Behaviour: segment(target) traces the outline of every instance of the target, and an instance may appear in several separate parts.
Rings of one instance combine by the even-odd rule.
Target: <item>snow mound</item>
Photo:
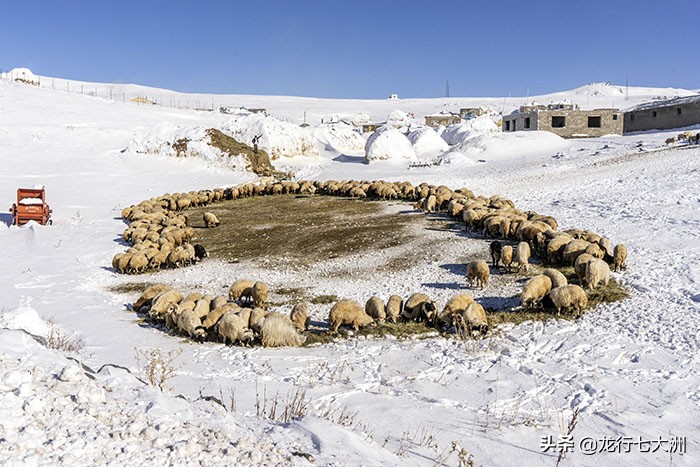
[[[16,81],[20,81],[34,84],[38,84],[40,82],[40,78],[33,73],[30,69],[26,68],[13,68],[9,73],[12,80]]]
[[[359,113],[353,117],[352,120],[352,124],[356,126],[362,126],[362,125],[371,123],[371,117],[369,114],[363,113]]]
[[[432,128],[424,127],[413,131],[408,135],[408,139],[412,144],[417,157],[420,159],[428,159],[433,158],[448,150],[449,146]]]
[[[499,127],[490,116],[485,115],[472,119],[468,120],[463,123],[451,125],[441,131],[440,136],[450,145],[456,145],[461,144],[471,138],[481,135],[500,131]]]
[[[525,131],[523,132],[493,133],[483,134],[469,139],[453,148],[453,152],[441,159],[441,162],[448,163],[462,159],[454,153],[459,153],[468,158],[484,160],[507,160],[529,155],[560,151],[568,147],[570,142],[553,133],[544,131]]]
[[[417,159],[415,150],[408,139],[398,130],[390,126],[383,126],[373,133],[368,139],[365,146],[365,157],[364,162],[368,163],[379,160],[410,160],[414,161]]]
[[[580,96],[620,96],[625,94],[624,90],[619,86],[613,85],[607,81],[602,83],[591,83],[573,90],[573,94]]]
[[[398,110],[393,110],[387,117],[386,126],[390,126],[399,129],[406,129],[415,123],[414,118],[410,115],[402,111]]]
[[[362,135],[351,126],[345,123],[332,124],[322,125],[313,129],[313,134],[316,140],[327,149],[334,150],[338,152],[354,152],[363,150],[366,142]]]
[[[202,126],[188,127],[183,127],[171,124],[161,124],[154,127],[133,139],[127,146],[125,151],[141,154],[152,154],[173,157],[197,157],[209,162],[222,165],[235,170],[246,170],[248,163],[244,156],[231,156],[211,145],[211,139],[207,133],[207,128]]]
[[[5,328],[15,330],[23,330],[38,336],[47,336],[49,329],[49,324],[43,319],[39,315],[28,303],[23,303],[15,310],[3,312],[0,316],[0,328]]]
[[[297,125],[259,114],[249,114],[247,115],[238,115],[225,122],[221,127],[222,131],[229,134],[240,142],[251,145],[254,136],[261,136],[258,145],[268,153],[272,160],[281,157],[306,156],[319,156],[319,152],[315,144],[312,132]]]

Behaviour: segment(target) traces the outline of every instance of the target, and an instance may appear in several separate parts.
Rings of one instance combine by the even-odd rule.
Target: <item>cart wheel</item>
[[[52,225],[53,224],[53,220],[49,220],[48,223],[48,225]]]

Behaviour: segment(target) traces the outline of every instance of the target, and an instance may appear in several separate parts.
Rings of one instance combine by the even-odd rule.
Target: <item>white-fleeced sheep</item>
[[[377,322],[384,322],[386,319],[386,308],[384,302],[380,298],[376,296],[371,296],[368,300],[365,305],[365,312],[370,316]]]
[[[628,254],[627,248],[624,244],[620,243],[615,246],[613,254],[613,271],[619,271],[626,267],[626,262]]]
[[[586,250],[590,244],[587,240],[577,239],[569,242],[565,247],[563,251],[562,256],[564,263],[570,265],[574,264],[574,262],[579,255],[584,254]]]
[[[485,333],[488,329],[488,323],[485,310],[482,305],[476,302],[470,304],[463,310],[456,311],[453,316],[453,323],[458,332],[466,332],[471,334],[472,332],[477,331],[480,333]]]
[[[524,285],[521,297],[521,306],[526,309],[533,307],[536,303],[540,302],[551,289],[552,287],[552,281],[548,276],[542,275],[537,275],[532,278]]]
[[[310,320],[309,316],[308,303],[302,302],[295,305],[292,309],[290,313],[290,318],[294,325],[297,330],[301,332],[307,330],[309,325]]]
[[[177,304],[181,301],[182,297],[181,293],[175,289],[171,289],[163,292],[154,298],[151,306],[148,312],[148,317],[153,320],[164,320],[166,311],[171,304]]]
[[[370,316],[366,314],[362,306],[354,300],[344,299],[334,304],[329,313],[329,317],[328,319],[333,332],[337,332],[339,327],[342,325],[352,325],[356,332],[361,326],[365,326],[373,323],[374,321]]]
[[[556,269],[549,268],[544,269],[542,274],[550,278],[552,285],[552,289],[563,286],[568,284],[568,281],[565,275]]]
[[[400,296],[396,295],[391,295],[388,300],[385,308],[386,316],[386,321],[390,323],[394,323],[398,322],[401,312],[403,308],[403,300]]]
[[[523,271],[527,272],[528,268],[529,260],[531,252],[529,244],[526,242],[519,242],[515,251],[514,262],[518,263],[517,271]]]
[[[211,310],[202,323],[202,327],[208,330],[215,326],[216,324],[223,315],[230,311],[237,312],[240,308],[237,304],[233,303],[227,303],[212,310]],[[245,321],[246,323],[249,321]]]
[[[254,307],[263,307],[267,301],[268,292],[268,288],[265,283],[260,281],[256,281],[253,285],[251,289],[251,296],[253,303]]]
[[[251,342],[254,338],[253,332],[247,327],[245,322],[239,315],[232,311],[229,311],[220,318],[216,326],[216,331],[224,344],[240,342],[242,343]]]
[[[168,290],[172,290],[172,287],[164,284],[156,284],[146,288],[133,305],[133,310],[138,311],[141,307],[146,306],[150,306],[154,298],[161,293]]]
[[[607,263],[601,259],[597,258],[593,258],[586,263],[586,266],[584,282],[587,288],[594,289],[600,285],[607,286],[610,278],[610,269]]]
[[[509,272],[511,271],[511,267],[513,259],[513,250],[512,246],[508,245],[502,246],[500,259],[505,269]]]
[[[259,335],[266,316],[266,311],[262,308],[256,307],[250,311],[249,317],[248,321],[250,329]],[[243,310],[249,310],[244,308]]]
[[[431,300],[426,294],[417,292],[413,294],[405,301],[401,316],[404,320],[411,321],[419,321],[434,322],[437,316],[437,308],[435,302]]]
[[[202,327],[202,323],[200,317],[197,315],[196,310],[186,310],[179,314],[177,321],[177,328],[182,332],[186,334],[191,338],[196,340],[203,341],[206,337],[206,333]]]
[[[489,267],[485,260],[477,260],[469,263],[468,262],[466,278],[470,286],[484,288],[487,284],[489,279],[490,273]]]
[[[217,216],[212,213],[208,212],[204,212],[203,215],[203,220],[205,224],[206,227],[216,227],[220,225],[220,221],[217,217]]]
[[[278,313],[271,313],[266,316],[261,329],[261,342],[264,347],[276,347],[299,346],[305,341],[305,337],[298,332],[294,324],[289,317]]]
[[[594,259],[593,256],[584,253],[578,256],[574,262],[574,271],[578,279],[579,284],[584,284],[585,274],[586,269],[588,261]]]
[[[472,296],[466,293],[460,293],[449,300],[438,317],[438,321],[447,326],[453,324],[453,316],[456,312],[465,310],[471,304],[475,302]]]
[[[230,288],[229,293],[229,300],[232,301],[243,300],[251,297],[251,290],[255,282],[251,280],[247,279],[241,279],[235,281]]]
[[[566,285],[554,288],[549,292],[549,296],[553,303],[557,313],[560,313],[563,308],[572,308],[576,313],[582,310],[587,306],[588,302],[587,296],[582,288],[576,285]]]
[[[194,310],[195,314],[199,317],[200,320],[205,319],[209,313],[211,309],[210,309],[212,297],[209,295],[205,295],[197,301]]]

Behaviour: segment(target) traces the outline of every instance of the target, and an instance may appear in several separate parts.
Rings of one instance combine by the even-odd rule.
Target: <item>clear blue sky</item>
[[[607,81],[640,86],[700,88],[700,61],[697,54],[700,37],[698,0],[674,1],[512,1],[508,0],[452,1],[256,1],[58,1],[33,0],[28,2],[4,1],[0,4],[0,70],[26,66],[39,75],[111,83],[134,83],[188,92],[269,94],[346,98],[383,98],[396,91],[401,97],[440,97],[445,95],[445,79],[450,81],[450,96],[523,96],[569,89],[591,82]]]

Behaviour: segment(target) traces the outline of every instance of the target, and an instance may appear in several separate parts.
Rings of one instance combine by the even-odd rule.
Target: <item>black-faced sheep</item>
[[[371,296],[368,300],[365,305],[365,312],[370,316],[377,322],[384,322],[386,319],[386,308],[384,302],[380,298],[376,296]]]
[[[501,257],[502,248],[502,244],[499,240],[495,240],[490,243],[490,253],[492,260],[492,266],[497,267]]]
[[[435,304],[426,294],[420,293],[414,293],[405,302],[401,315],[402,319],[409,321],[425,321],[431,323],[435,321],[437,314],[437,308]]]
[[[386,316],[386,321],[390,323],[394,323],[398,322],[401,312],[403,308],[403,300],[400,296],[396,295],[391,295],[388,300],[385,308]]]
[[[290,313],[290,318],[294,325],[296,329],[300,332],[304,331],[308,328],[310,320],[309,316],[308,303],[302,302],[295,305],[292,309]]]
[[[521,306],[526,309],[533,307],[536,303],[540,302],[551,289],[552,287],[552,281],[548,276],[542,275],[537,275],[532,278],[524,285],[521,297]]]
[[[626,261],[628,254],[627,248],[624,244],[620,243],[615,246],[613,254],[613,271],[619,271],[626,267]]]
[[[195,244],[194,246],[194,250],[195,254],[194,255],[196,260],[199,261],[203,260],[203,259],[208,257],[209,255],[207,251],[203,245],[199,244]]]
[[[487,262],[480,259],[469,263],[468,262],[466,278],[470,286],[484,288],[488,283],[490,272]]]
[[[289,317],[278,313],[271,313],[266,316],[261,329],[261,342],[264,347],[272,347],[299,346],[305,341],[305,337],[299,334],[294,324]]]
[[[253,303],[254,307],[263,307],[267,301],[268,293],[268,287],[264,282],[258,281],[253,284],[251,291],[251,296]]]
[[[208,212],[204,212],[203,215],[203,220],[205,224],[206,227],[216,227],[220,225],[220,221],[217,217],[217,216],[212,213]]]
[[[251,294],[251,290],[255,282],[251,280],[245,279],[241,279],[235,281],[230,288],[229,293],[229,300],[232,301],[243,300],[249,298]]]
[[[565,275],[556,269],[549,268],[544,269],[542,274],[550,278],[552,285],[552,289],[563,286],[568,284],[568,281]]]
[[[247,327],[243,319],[237,314],[231,311],[229,311],[220,318],[216,326],[216,331],[224,344],[240,342],[245,343],[252,342],[254,338],[253,332]]]
[[[566,285],[554,288],[549,293],[549,297],[552,301],[557,312],[559,314],[563,308],[573,308],[574,311],[578,312],[582,310],[587,306],[588,302],[587,296],[582,288],[576,285]]]
[[[366,314],[362,306],[354,300],[345,299],[339,301],[331,308],[328,319],[333,332],[335,333],[341,325],[352,325],[355,331],[359,330],[359,327],[368,325],[373,323],[374,321],[370,316]]]

